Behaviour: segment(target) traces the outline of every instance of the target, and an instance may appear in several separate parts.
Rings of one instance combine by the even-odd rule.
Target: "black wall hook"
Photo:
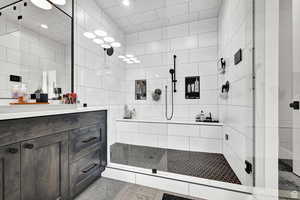
[[[224,58],[220,58],[218,61],[218,64],[217,65],[219,66],[219,70],[221,73],[225,73],[226,67],[226,60]]]
[[[222,93],[228,93],[230,88],[230,84],[228,80],[223,86],[222,84]]]

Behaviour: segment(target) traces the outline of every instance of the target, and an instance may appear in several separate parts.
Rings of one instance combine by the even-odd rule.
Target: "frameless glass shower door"
[[[300,199],[300,121],[300,64],[299,66],[300,58],[300,2],[296,0],[280,0],[280,45],[279,52],[280,56],[279,59],[280,65],[279,88],[279,140],[279,195],[284,198]]]

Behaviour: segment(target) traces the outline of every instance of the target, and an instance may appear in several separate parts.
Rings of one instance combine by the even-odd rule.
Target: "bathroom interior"
[[[300,187],[298,155],[297,114],[299,107],[297,85],[297,47],[300,16],[296,14],[300,4],[295,0],[276,0],[278,7],[271,7],[275,2],[268,0],[51,0],[1,0],[0,7],[0,173],[0,200],[33,200],[37,199],[58,200],[70,199],[83,200],[91,199],[108,200],[112,199],[187,200],[205,199],[256,200],[268,199],[256,188],[267,188],[268,183],[276,182],[267,193],[274,199],[300,199]],[[269,6],[278,12],[278,69],[277,74],[268,74],[267,34],[277,37],[267,31],[268,12]],[[267,111],[268,105],[278,112],[274,121],[275,131],[268,135]],[[276,102],[271,105],[267,88],[271,75],[276,83]],[[268,148],[277,150],[273,160]],[[269,137],[275,143],[267,142]]]

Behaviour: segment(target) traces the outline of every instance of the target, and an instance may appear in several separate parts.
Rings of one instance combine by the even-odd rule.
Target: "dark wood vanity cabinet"
[[[68,199],[68,133],[64,132],[58,134],[35,139],[23,142],[21,145],[21,172],[22,200],[42,200],[51,200]]]
[[[106,111],[91,112],[25,119],[16,120],[0,121],[0,130],[6,130],[0,132],[0,200],[68,200],[73,198],[88,187],[91,183],[100,177],[106,166],[107,162],[106,158],[107,150],[107,123],[106,119],[107,115]],[[24,121],[30,122],[31,126],[27,128],[28,124],[24,124]],[[7,145],[10,141],[16,144]],[[11,135],[18,135],[18,137],[11,137]],[[23,126],[18,123],[23,123]]]
[[[14,145],[5,146],[0,148],[0,200],[20,200],[20,145],[18,144],[12,144]]]

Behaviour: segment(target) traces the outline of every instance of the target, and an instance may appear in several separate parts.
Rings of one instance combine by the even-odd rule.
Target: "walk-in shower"
[[[173,55],[173,65],[174,63],[173,69],[170,69],[169,72],[171,76],[171,114],[169,117],[168,112],[168,87],[166,84],[165,89],[165,116],[167,120],[172,120],[172,119],[174,115],[174,93],[176,93],[177,92],[176,87],[177,82],[176,75],[176,62],[177,56],[175,55]]]
[[[125,65],[125,76],[120,76],[124,82],[125,103],[131,109],[136,109],[136,115],[131,119],[122,119],[117,110],[112,114],[116,127],[111,135],[110,144],[109,167],[115,169],[137,173],[157,178],[166,177],[175,180],[220,187],[220,183],[228,189],[248,192],[248,186],[253,186],[253,171],[244,169],[253,168],[253,121],[252,113],[253,109],[252,72],[253,45],[251,41],[253,16],[252,1],[192,0],[177,1],[163,0],[154,0],[150,2],[146,0],[133,1],[131,8],[124,8],[118,5],[112,6],[106,5],[104,0],[99,0],[101,5],[124,31],[126,40],[126,50],[119,55],[134,55],[140,59],[141,63]],[[143,79],[146,86],[144,99],[135,100],[135,82]],[[230,89],[225,99],[222,93],[222,86],[230,81]],[[164,97],[155,101],[152,97],[156,90],[162,90]],[[236,52],[242,52],[243,56],[241,62],[235,64],[234,59]],[[218,69],[218,61],[221,57],[226,64],[226,71]],[[199,115],[208,120],[203,122],[196,122]],[[115,108],[122,104],[120,97],[120,104],[116,104]],[[118,10],[123,11],[127,12],[114,12]]]

